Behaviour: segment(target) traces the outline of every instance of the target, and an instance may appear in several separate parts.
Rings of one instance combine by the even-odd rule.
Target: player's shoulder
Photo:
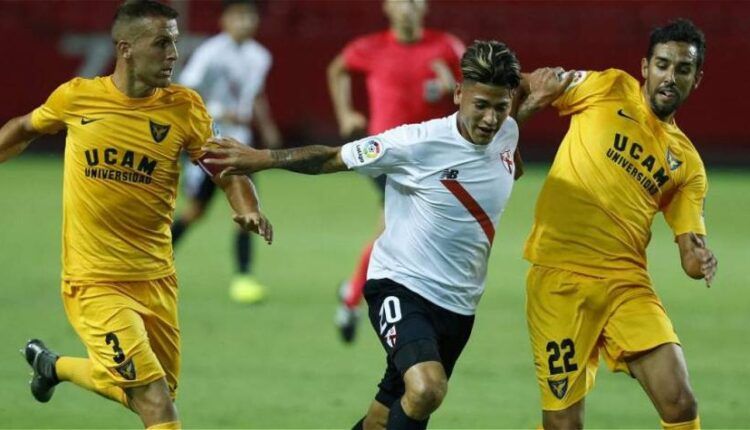
[[[79,77],[75,77],[59,85],[54,91],[56,93],[63,96],[68,99],[75,99],[76,97],[89,96],[97,96],[105,93],[106,89],[104,80],[110,77],[95,77],[91,78]]]
[[[173,83],[167,87],[162,90],[170,96],[175,103],[183,102],[187,102],[191,104],[196,104],[203,105],[203,101],[202,98],[197,91],[189,87],[177,83]]]
[[[246,42],[244,47],[246,52],[253,57],[258,61],[267,62],[271,62],[272,58],[271,52],[264,46],[256,40],[253,39]]]
[[[425,39],[432,40],[442,43],[447,44],[452,46],[459,45],[463,48],[464,44],[460,38],[449,32],[430,28],[425,29],[423,34]]]

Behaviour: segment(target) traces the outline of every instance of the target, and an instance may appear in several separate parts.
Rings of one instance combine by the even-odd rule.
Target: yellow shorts
[[[62,281],[62,299],[69,321],[85,345],[93,365],[93,380],[97,386],[118,386],[124,388],[144,385],[165,377],[173,398],[175,397],[180,366],[180,336],[177,318],[177,283],[175,275],[148,281],[122,282],[78,282]]]
[[[528,272],[526,313],[538,384],[541,392],[542,409],[551,411],[566,409],[582,399],[593,386],[598,365],[600,353],[611,370],[629,373],[626,361],[629,357],[667,343],[679,343],[671,322],[650,284],[622,279],[593,277],[565,270],[533,265]]]

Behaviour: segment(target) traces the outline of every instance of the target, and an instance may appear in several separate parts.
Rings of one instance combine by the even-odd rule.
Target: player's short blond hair
[[[468,47],[461,60],[461,70],[464,81],[471,81],[491,85],[501,86],[514,89],[520,85],[521,77],[521,68],[514,52],[509,49],[504,43],[496,41],[485,41],[477,40]]]

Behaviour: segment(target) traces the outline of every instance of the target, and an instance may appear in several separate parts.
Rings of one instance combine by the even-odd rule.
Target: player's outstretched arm
[[[232,175],[244,175],[263,170],[272,169],[282,169],[305,174],[321,174],[348,170],[341,157],[340,151],[342,147],[331,147],[320,145],[314,145],[291,149],[275,150],[256,150],[242,144],[231,138],[213,138],[208,140],[208,146],[203,148],[206,154],[202,162],[213,168],[221,169],[220,178]]]
[[[677,236],[676,240],[680,251],[681,262],[683,269],[687,275],[695,279],[705,279],[707,287],[710,287],[717,271],[718,261],[712,251],[707,248],[705,236],[696,234],[691,232],[683,234]]]
[[[34,129],[31,123],[31,113],[23,116],[14,118],[8,121],[0,130],[0,162],[4,162],[13,157],[23,152],[30,143],[41,134]]]
[[[522,78],[521,85],[517,92],[514,102],[514,107],[511,112],[519,126],[539,111],[548,106],[561,95],[573,80],[575,76],[575,72],[565,72],[561,67],[551,68],[539,68],[530,74],[522,74]]]

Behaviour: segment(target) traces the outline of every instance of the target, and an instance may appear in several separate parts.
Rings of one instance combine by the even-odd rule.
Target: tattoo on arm
[[[338,156],[341,147],[331,147],[320,145],[312,145],[304,147],[290,149],[270,151],[272,162],[272,167],[283,169],[305,174],[314,174],[329,173],[346,170],[346,167]]]

